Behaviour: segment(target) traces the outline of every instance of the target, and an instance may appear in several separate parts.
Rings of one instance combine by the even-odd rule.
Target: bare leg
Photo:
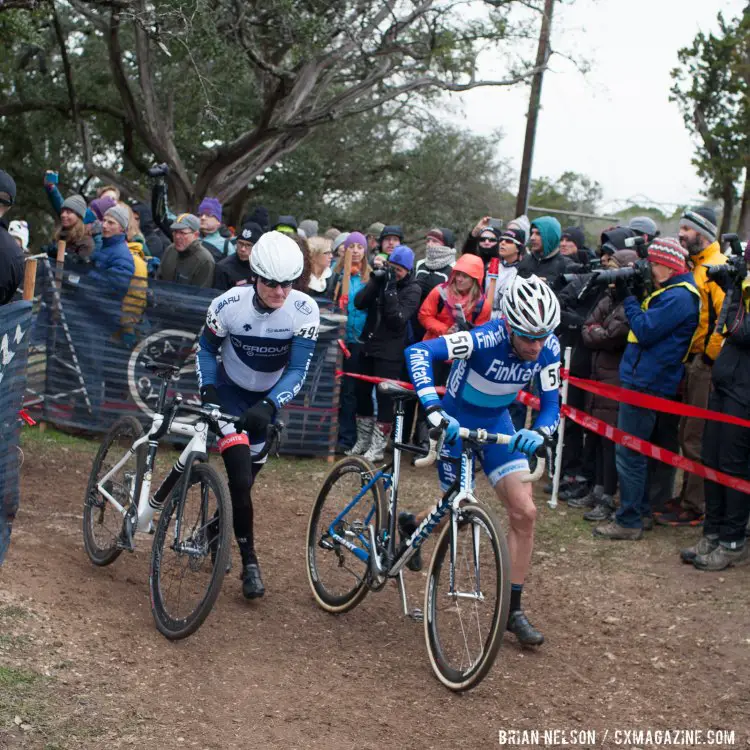
[[[523,584],[530,567],[533,546],[535,525],[537,510],[533,502],[532,489],[532,484],[523,484],[520,480],[520,474],[514,473],[506,476],[499,480],[495,487],[496,495],[505,506],[509,516],[510,528],[508,536],[508,543],[511,560],[511,583],[516,584]]]

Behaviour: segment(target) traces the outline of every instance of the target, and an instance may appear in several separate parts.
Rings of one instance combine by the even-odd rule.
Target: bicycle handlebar
[[[240,417],[222,412],[217,408],[211,408],[182,403],[175,400],[167,413],[161,427],[152,437],[157,440],[167,433],[173,420],[179,412],[196,415],[212,423],[217,427],[219,422],[235,423]],[[260,453],[252,456],[253,462],[258,462],[266,457],[281,434],[286,425],[281,421],[277,421],[269,425],[265,444]]]
[[[493,444],[506,445],[510,443],[513,435],[491,433],[483,429],[472,430],[463,427],[459,429],[459,438],[478,444]],[[434,427],[429,432],[429,450],[427,456],[415,460],[415,466],[419,468],[433,465],[442,450],[445,434],[443,427]],[[537,464],[534,472],[525,472],[520,477],[521,483],[528,483],[538,481],[544,474],[546,467],[546,448],[543,446],[536,450]]]

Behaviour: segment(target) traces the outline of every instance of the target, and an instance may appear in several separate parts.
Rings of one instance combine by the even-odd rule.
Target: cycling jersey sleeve
[[[227,330],[221,320],[220,315],[214,311],[216,300],[213,300],[207,311],[205,326],[200,336],[196,358],[196,367],[199,388],[209,385],[216,385],[218,367],[217,359],[223,339],[227,336]]]
[[[271,400],[279,410],[297,395],[304,384],[315,349],[320,327],[320,316],[317,304],[313,303],[307,306],[312,310],[296,324],[292,339],[289,362],[282,376],[265,398]]]
[[[560,382],[560,347],[559,342],[555,336],[550,336],[547,341],[540,357],[541,369],[538,375],[540,399],[540,410],[534,424],[533,429],[548,437],[552,436],[558,427],[560,414],[559,388]]]
[[[469,359],[474,352],[494,347],[498,344],[497,321],[491,321],[486,324],[478,327],[469,332],[463,331],[449,334],[413,345],[406,349],[405,354],[409,375],[415,387],[417,395],[425,408],[440,404],[440,399],[435,388],[432,362],[459,359]]]

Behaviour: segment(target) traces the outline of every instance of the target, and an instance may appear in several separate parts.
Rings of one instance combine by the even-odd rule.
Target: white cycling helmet
[[[250,258],[250,268],[253,273],[265,279],[282,283],[294,281],[300,277],[303,271],[304,261],[303,254],[296,242],[287,235],[277,231],[271,231],[262,235],[258,241],[253,247]]]
[[[548,285],[535,275],[526,278],[516,275],[506,291],[502,301],[502,313],[508,322],[513,332],[531,338],[541,338],[550,334],[557,328],[560,322],[560,308],[558,300]]]

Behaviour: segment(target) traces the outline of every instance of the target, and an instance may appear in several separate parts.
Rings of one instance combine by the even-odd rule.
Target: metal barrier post
[[[562,459],[564,443],[565,424],[566,420],[564,416],[561,416],[558,431],[558,438],[555,455],[555,465],[552,494],[548,503],[549,507],[553,509],[557,507],[558,503],[558,496],[562,467]],[[569,380],[566,376],[562,383],[561,393],[563,405],[567,405],[568,397]],[[564,354],[564,369],[569,372],[571,356],[572,351],[571,347],[566,347]]]

